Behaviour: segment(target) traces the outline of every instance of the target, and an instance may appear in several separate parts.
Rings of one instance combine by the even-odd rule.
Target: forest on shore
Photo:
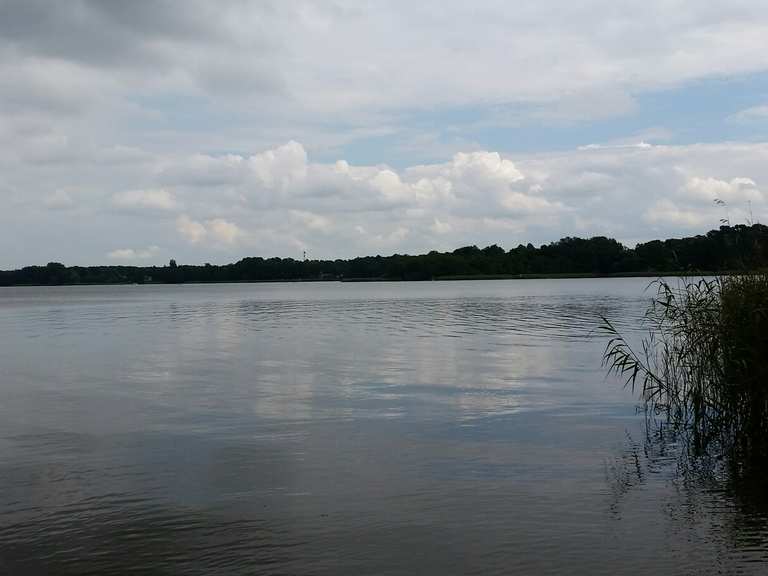
[[[172,260],[165,266],[67,266],[57,262],[0,272],[0,286],[23,285],[219,282],[304,281],[333,280],[353,281],[374,280],[414,280],[562,276],[658,275],[666,274],[711,273],[762,269],[768,267],[768,225],[748,225],[722,226],[703,235],[645,242],[629,249],[614,239],[598,236],[586,239],[569,237],[538,247],[528,244],[507,250],[495,244],[487,247],[467,246],[448,252],[434,251],[420,255],[373,256],[332,260],[298,260],[290,258],[247,257],[235,263],[220,265],[184,265]]]

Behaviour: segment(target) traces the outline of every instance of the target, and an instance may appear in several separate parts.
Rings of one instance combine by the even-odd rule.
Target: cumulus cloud
[[[249,156],[233,154],[214,156],[203,154],[197,154],[187,157],[178,158],[162,168],[160,175],[160,180],[170,185],[211,186],[223,186],[241,183],[246,179],[256,186],[271,189],[285,189],[306,176],[307,164],[307,154],[303,145],[293,140],[287,143]]]
[[[208,241],[216,245],[235,245],[246,236],[244,232],[234,223],[221,218],[214,218],[201,222],[191,219],[187,214],[181,214],[176,221],[176,230],[186,241],[193,245],[202,243]]]
[[[119,233],[126,245],[138,234],[190,261],[202,261],[220,254],[300,257],[303,249],[318,257],[342,257],[387,252],[411,253],[474,244],[511,245],[552,241],[567,235],[609,235],[628,242],[713,228],[725,217],[733,223],[768,219],[768,202],[759,185],[768,179],[768,144],[655,145],[639,147],[596,146],[552,153],[506,155],[489,149],[457,153],[443,161],[400,167],[358,164],[345,160],[314,162],[301,143],[290,143],[250,154],[195,154],[156,157],[147,171],[145,163],[104,167],[110,172],[122,169],[125,178],[145,185],[108,193],[108,200],[115,206],[129,208],[119,222],[105,221],[110,233]],[[89,205],[97,210],[100,187],[83,180],[78,191],[78,210],[87,218]],[[42,196],[43,205],[68,204],[67,188],[56,188]],[[138,249],[133,252],[117,252],[109,258],[141,258]],[[146,218],[146,210],[158,210],[174,219]],[[727,214],[712,201],[717,197],[728,204]],[[110,219],[109,214],[91,212],[94,219]],[[175,167],[177,178],[170,182],[169,167]],[[184,178],[184,166],[197,167]],[[206,180],[206,166],[214,175]]]
[[[690,229],[700,227],[706,222],[706,215],[696,211],[683,209],[670,200],[663,199],[656,202],[645,212],[644,217],[647,222],[653,223],[657,223]]]
[[[533,214],[551,211],[561,210],[564,206],[559,202],[552,202],[543,198],[531,196],[520,192],[513,192],[508,194],[503,195],[500,202],[503,207],[518,215],[524,215]]]
[[[453,229],[450,223],[442,221],[436,217],[435,217],[431,226],[430,225],[430,229],[433,233],[442,235],[450,233]]]
[[[504,210],[521,215],[563,209],[562,204],[541,198],[525,186],[525,177],[512,160],[502,157],[498,152],[484,151],[456,154],[449,162],[415,166],[399,171],[387,166],[354,166],[344,160],[329,164],[310,163],[304,147],[296,141],[250,156],[227,155],[221,158],[199,155],[176,160],[172,171],[179,176],[174,185],[181,186],[217,188],[255,209],[291,209],[294,219],[311,229],[328,231],[331,221],[318,212],[325,211],[366,211],[425,208],[440,205],[445,209]],[[204,171],[186,170],[185,166],[210,168],[217,177],[208,180]],[[170,169],[165,169],[159,177],[166,181],[169,177]],[[484,203],[475,202],[479,194],[486,198]]]
[[[248,169],[257,182],[268,188],[279,188],[284,189],[305,177],[307,168],[307,154],[303,146],[299,142],[291,141],[286,144],[270,150],[256,154],[248,158]]]
[[[160,248],[157,246],[150,246],[144,249],[135,249],[129,248],[117,249],[109,252],[107,256],[110,260],[121,261],[133,261],[150,259],[158,255]]]
[[[205,226],[202,223],[192,220],[188,215],[184,214],[178,217],[176,221],[176,229],[180,235],[184,238],[191,244],[197,244],[203,241],[207,237],[208,232]]]
[[[301,256],[301,250],[309,250],[314,257],[335,257],[387,252],[418,252],[470,244],[514,245],[518,243],[552,241],[562,236],[602,234],[629,241],[674,235],[718,226],[725,213],[712,202],[715,197],[726,201],[731,222],[768,218],[768,204],[758,185],[768,177],[768,145],[735,143],[691,146],[597,147],[545,154],[506,155],[493,151],[458,153],[444,161],[396,168],[384,165],[357,165],[347,161],[313,162],[299,142],[247,155],[226,154],[222,156],[193,153],[188,156],[158,157],[151,173],[157,182],[144,187],[110,193],[109,200],[128,206],[161,210],[176,217],[171,226],[166,219],[147,219],[141,210],[131,210],[124,215],[144,237],[173,250],[174,256],[201,262],[209,250],[220,254]],[[210,166],[216,176],[206,181],[203,169],[188,180],[167,181],[168,166]],[[140,250],[113,253],[109,259],[142,259]],[[185,198],[183,209],[175,199],[179,195]]]
[[[206,229],[209,236],[219,243],[230,245],[237,243],[243,236],[243,231],[235,224],[220,218],[216,218],[206,222]]]
[[[757,188],[755,181],[749,178],[741,177],[733,178],[728,181],[710,177],[705,178],[693,176],[687,179],[684,189],[688,196],[693,198],[711,202],[718,199],[726,202],[737,201],[749,201],[762,202],[764,198],[762,193]]]
[[[297,225],[301,226],[309,230],[327,233],[331,232],[334,226],[333,221],[328,217],[313,213],[298,210],[294,210],[290,213],[296,221]]]

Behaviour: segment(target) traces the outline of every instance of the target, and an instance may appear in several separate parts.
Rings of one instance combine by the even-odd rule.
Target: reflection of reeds
[[[761,272],[707,279],[688,281],[674,287],[662,279],[657,281],[657,293],[645,315],[650,328],[640,351],[634,349],[607,318],[603,318],[602,328],[609,337],[603,360],[610,371],[622,376],[633,389],[638,386],[646,406],[658,415],[664,415],[675,428],[686,431],[696,451],[717,447],[733,457],[731,464],[741,466],[766,456],[768,444],[768,275]]]
[[[629,434],[614,458],[606,461],[606,480],[610,490],[609,509],[614,519],[631,518],[640,525],[643,519],[636,517],[638,502],[632,498],[632,493],[645,492],[645,500],[640,501],[641,510],[646,511],[649,497],[668,518],[670,533],[678,535],[676,542],[692,552],[691,559],[697,565],[688,567],[691,573],[750,573],[749,566],[763,565],[768,558],[766,544],[768,536],[768,490],[765,475],[753,466],[746,475],[743,470],[735,474],[729,458],[722,458],[713,450],[694,453],[692,440],[683,429],[678,431],[664,421],[648,415],[642,437],[634,438]]]

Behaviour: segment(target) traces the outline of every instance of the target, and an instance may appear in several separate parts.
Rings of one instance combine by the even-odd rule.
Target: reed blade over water
[[[634,348],[608,318],[603,317],[601,328],[610,336],[602,359],[609,370],[623,377],[627,385],[640,388],[641,397],[650,411],[656,415],[663,414],[672,427],[690,434],[693,449],[698,452],[714,449],[727,457],[737,467],[762,466],[768,448],[768,276],[764,273],[750,273],[715,278],[684,281],[675,286],[662,279],[656,282],[657,292],[645,315],[649,330],[639,349]]]

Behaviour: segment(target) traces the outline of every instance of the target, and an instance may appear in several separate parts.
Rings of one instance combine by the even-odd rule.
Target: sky
[[[69,265],[233,262],[245,256],[331,258],[455,249],[460,246],[543,244],[568,236],[610,236],[630,246],[650,239],[702,234],[726,220],[735,225],[768,220],[768,3],[758,1],[649,0],[629,3],[614,0],[458,1],[273,0],[249,1],[0,0],[0,269],[58,261]]]

